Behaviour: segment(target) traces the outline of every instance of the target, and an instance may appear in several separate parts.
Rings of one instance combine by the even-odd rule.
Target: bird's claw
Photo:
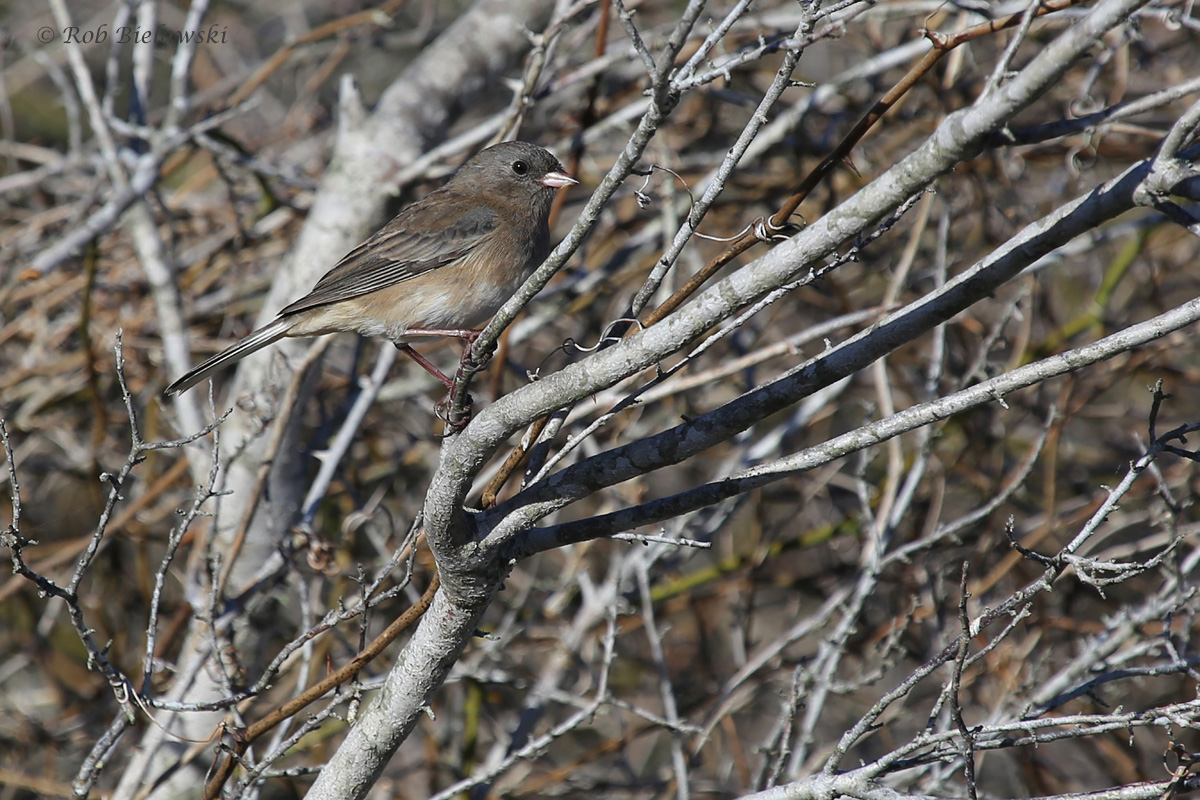
[[[491,350],[486,350],[476,355],[472,346],[468,345],[464,350],[460,363],[460,370],[469,374],[474,374],[479,372],[491,361],[493,354]]]
[[[456,401],[455,393],[452,391],[435,404],[435,415],[445,424],[444,435],[456,434],[465,428],[472,418],[473,400],[470,394],[464,395],[460,406]]]

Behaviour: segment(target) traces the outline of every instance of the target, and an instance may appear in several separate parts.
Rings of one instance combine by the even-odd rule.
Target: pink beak
[[[548,187],[555,189],[578,184],[578,181],[572,178],[568,175],[561,172],[553,171],[544,175],[541,181],[542,185]]]

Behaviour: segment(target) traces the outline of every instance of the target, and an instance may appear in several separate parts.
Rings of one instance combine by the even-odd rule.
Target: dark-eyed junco
[[[552,153],[526,142],[504,142],[485,149],[466,162],[446,185],[406,208],[325,274],[309,294],[284,308],[273,322],[249,334],[236,344],[205,361],[167,387],[167,395],[183,392],[218,370],[283,337],[310,336],[345,331],[386,338],[450,388],[452,381],[406,343],[415,336],[455,336],[469,341],[550,252],[548,217],[556,190],[575,183]]]

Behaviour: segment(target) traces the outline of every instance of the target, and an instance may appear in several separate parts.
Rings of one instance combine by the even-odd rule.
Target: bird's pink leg
[[[448,389],[452,389],[454,385],[454,381],[446,375],[431,362],[408,344],[396,343],[395,345],[398,350],[411,358],[429,373],[435,377]]]
[[[448,431],[458,432],[471,420],[473,403],[471,395],[467,394],[463,399],[463,408],[461,419],[455,415],[453,419],[451,413],[456,397],[455,382],[417,351],[408,344],[394,343],[397,349],[411,358],[428,372],[439,380],[448,389],[448,394],[434,406],[436,415],[446,423]]]
[[[403,335],[437,336],[458,338],[462,339],[468,343],[473,343],[478,337],[483,329],[448,329],[426,328],[410,328],[403,331]]]
[[[466,369],[473,373],[482,369],[491,359],[491,353],[484,353],[478,360],[470,359],[471,346],[481,333],[483,329],[449,329],[427,328],[410,328],[404,330],[404,335],[435,336],[459,338],[464,340],[465,345],[462,357],[460,361],[460,369]]]
[[[408,344],[395,343],[397,349],[409,356],[428,372],[439,380],[449,391],[448,395],[435,406],[436,415],[446,422],[449,430],[457,431],[462,429],[471,417],[472,398],[469,394],[464,397],[463,412],[461,419],[451,419],[450,411],[455,401],[455,380],[450,378]],[[471,346],[483,331],[472,329],[408,328],[402,334],[406,336],[435,336],[461,338],[465,344],[458,371],[459,376],[465,371],[471,373],[478,372],[491,358],[490,351],[477,361],[471,357]]]

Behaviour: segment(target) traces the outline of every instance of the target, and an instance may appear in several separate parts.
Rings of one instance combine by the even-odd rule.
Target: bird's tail
[[[163,392],[168,395],[175,395],[187,390],[217,371],[286,336],[295,321],[289,318],[281,318],[251,333],[234,345],[204,361],[168,386]]]

